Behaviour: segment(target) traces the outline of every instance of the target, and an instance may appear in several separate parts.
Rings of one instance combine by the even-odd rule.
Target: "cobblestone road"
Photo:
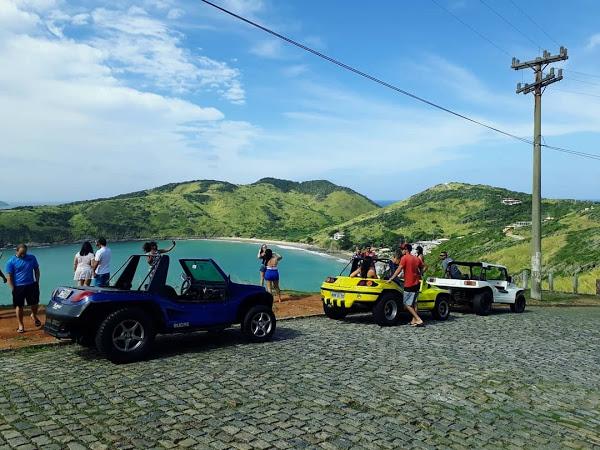
[[[275,342],[261,345],[243,343],[236,329],[217,337],[201,334],[179,338],[171,337],[160,339],[155,360],[120,367],[98,358],[94,352],[72,345],[0,354],[0,448],[217,448],[499,448],[600,448],[600,308],[537,308],[522,314],[496,313],[488,317],[456,314],[446,323],[431,322],[422,330],[403,325],[384,329],[373,324],[370,317],[354,317],[343,323],[320,318],[280,322]]]

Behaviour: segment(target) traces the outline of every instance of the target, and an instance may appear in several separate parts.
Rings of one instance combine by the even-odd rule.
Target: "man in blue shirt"
[[[16,254],[7,261],[5,269],[8,283],[11,290],[18,323],[17,333],[24,333],[23,314],[23,308],[26,302],[31,308],[32,312],[31,316],[36,327],[40,327],[41,323],[37,316],[39,301],[39,288],[40,272],[39,265],[35,256],[27,254],[27,246],[24,244],[19,244],[16,249]]]

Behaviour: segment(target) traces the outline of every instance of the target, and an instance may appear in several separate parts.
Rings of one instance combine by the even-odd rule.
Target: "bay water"
[[[243,242],[213,240],[181,240],[169,255],[171,260],[168,279],[170,284],[178,291],[181,284],[180,275],[182,271],[177,259],[182,258],[213,258],[225,272],[236,282],[259,284],[259,264],[256,257],[259,249],[259,244]],[[268,246],[275,252],[283,256],[279,269],[281,278],[280,285],[282,289],[306,292],[318,292],[322,282],[328,275],[337,275],[346,264],[343,260],[332,256],[308,251],[289,246],[272,244]],[[57,246],[30,248],[29,253],[35,255],[40,265],[41,275],[40,289],[41,293],[40,304],[47,304],[54,289],[58,286],[68,286],[77,284],[73,281],[73,261],[75,253],[80,250],[80,244],[70,244]],[[115,273],[131,254],[142,254],[142,241],[107,243],[112,251],[111,272]],[[0,283],[0,305],[8,305],[12,303],[9,289]],[[4,256],[0,262],[3,271],[8,257],[12,256],[12,251],[4,250]],[[169,248],[171,242],[159,242],[159,248]]]

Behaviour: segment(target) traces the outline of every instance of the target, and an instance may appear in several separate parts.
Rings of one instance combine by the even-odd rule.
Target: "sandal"
[[[23,334],[25,332],[24,328],[19,328],[15,331],[17,331],[17,333]]]
[[[38,319],[34,319],[34,323],[35,327],[41,327],[42,325],[41,321]],[[31,316],[32,318],[33,320],[33,316]]]

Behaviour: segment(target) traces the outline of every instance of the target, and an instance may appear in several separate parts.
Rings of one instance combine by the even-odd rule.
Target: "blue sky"
[[[531,183],[531,146],[505,138],[433,109],[353,75],[226,16],[197,1],[168,0],[81,2],[54,0],[0,0],[0,156],[3,160],[0,199],[14,202],[75,200],[106,196],[190,179],[218,179],[244,184],[268,176],[298,180],[325,179],[354,188],[374,199],[401,199],[438,183],[453,181],[489,184],[529,192]],[[513,54],[523,60],[537,56],[543,47],[556,53],[558,46],[507,0],[436,0],[459,18],[493,40],[502,51],[483,40],[431,0],[362,2],[334,1],[213,0],[219,4],[414,93],[521,136],[532,136],[533,97],[514,94],[515,83],[532,79],[530,71],[514,72],[510,67]],[[590,0],[570,2],[513,0],[557,41],[569,48],[570,60],[555,67],[566,67],[565,80],[549,87],[543,98],[543,132],[546,143],[600,155],[600,24],[600,3]],[[543,158],[543,195],[550,197],[600,198],[599,162],[545,150]],[[485,2],[525,33],[524,37],[485,6]]]

